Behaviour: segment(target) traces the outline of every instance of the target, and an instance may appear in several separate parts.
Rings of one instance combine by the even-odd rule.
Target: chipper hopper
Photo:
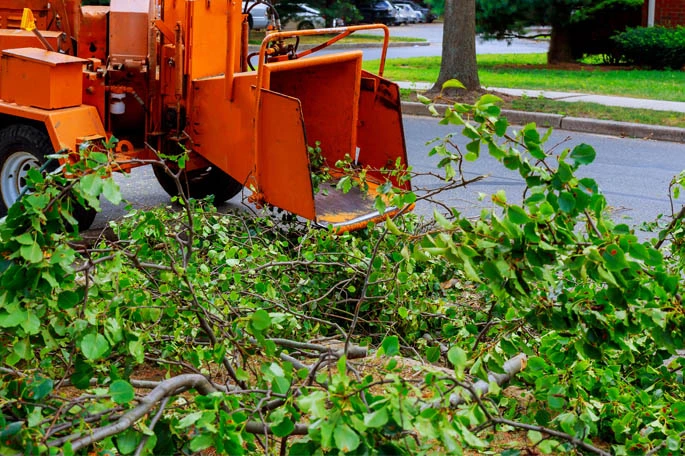
[[[110,6],[85,6],[76,1],[32,2],[38,28],[26,30],[0,30],[0,46],[3,50],[0,83],[0,174],[2,192],[1,211],[11,204],[25,184],[21,176],[29,166],[36,166],[53,150],[75,149],[80,143],[114,135],[118,140],[116,156],[123,171],[150,161],[159,153],[166,157],[189,151],[183,182],[192,197],[214,195],[217,201],[227,200],[247,188],[254,203],[271,205],[341,231],[362,227],[372,220],[381,220],[399,209],[390,207],[382,215],[374,209],[375,187],[389,181],[396,187],[409,190],[410,185],[400,172],[407,165],[398,86],[380,76],[362,70],[362,51],[329,53],[317,52],[358,30],[378,28],[386,35],[379,73],[383,71],[389,29],[379,25],[282,32],[274,10],[274,30],[268,31],[257,52],[249,53],[247,12],[241,2],[209,0],[111,0]],[[327,191],[315,192],[308,148],[318,144],[334,179],[343,174],[333,166],[337,161],[346,159],[366,175],[369,192],[342,192],[327,184]],[[155,174],[165,191],[175,195],[178,187],[163,167],[155,166]],[[298,50],[299,39],[305,35],[321,36],[320,45],[308,50]],[[17,1],[0,0],[0,10],[11,10]],[[43,138],[42,142],[25,137],[29,134]],[[391,176],[381,170],[399,170]]]

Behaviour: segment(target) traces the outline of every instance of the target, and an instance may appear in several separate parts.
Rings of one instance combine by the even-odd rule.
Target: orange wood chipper
[[[410,182],[378,171],[407,166],[398,85],[361,69],[362,53],[358,50],[324,55],[316,52],[359,30],[382,29],[386,35],[379,72],[382,76],[389,29],[376,25],[280,32],[276,11],[272,9],[274,29],[267,33],[257,52],[248,53],[248,4],[233,0],[111,0],[109,6],[89,6],[75,0],[0,0],[0,182],[1,186],[0,215],[23,193],[27,169],[40,166],[54,151],[76,151],[80,144],[114,137],[118,139],[115,157],[124,172],[158,156],[169,158],[189,150],[183,182],[192,198],[214,195],[216,202],[226,201],[247,188],[255,204],[268,204],[338,230],[354,229],[388,216],[398,209],[389,207],[384,215],[374,211],[374,186],[390,181],[396,187],[409,190]],[[331,165],[349,155],[372,182],[369,193],[332,191],[314,193],[307,146],[313,146],[318,141],[325,160]],[[171,195],[177,194],[176,182],[158,165],[154,172],[161,186]],[[321,43],[307,50],[297,49],[302,35],[321,35]]]

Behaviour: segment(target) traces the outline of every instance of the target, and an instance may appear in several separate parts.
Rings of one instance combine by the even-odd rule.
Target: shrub
[[[680,69],[685,65],[685,27],[680,26],[675,28],[655,27],[644,28],[640,27],[630,29],[613,37],[624,59],[629,63],[661,69],[668,68]]]

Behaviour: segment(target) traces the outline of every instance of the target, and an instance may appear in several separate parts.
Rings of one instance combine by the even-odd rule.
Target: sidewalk
[[[534,122],[541,126],[549,126],[560,129],[618,136],[642,138],[685,143],[685,128],[669,127],[583,118],[577,118],[553,114],[502,110],[512,123],[519,124]],[[591,102],[611,106],[681,112],[685,114],[685,102],[677,102],[602,95],[523,89],[514,89],[489,87],[485,89],[516,96],[521,96],[525,95],[532,98],[542,97],[550,99],[568,102]],[[403,102],[403,113],[417,115],[429,115],[423,104]],[[431,88],[433,84],[422,82],[398,82],[399,88],[423,90]]]

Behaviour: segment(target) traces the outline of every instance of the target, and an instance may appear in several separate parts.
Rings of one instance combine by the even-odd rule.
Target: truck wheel
[[[186,195],[192,198],[201,199],[213,194],[215,204],[221,203],[230,199],[239,193],[244,188],[242,184],[215,166],[209,167],[181,173],[180,178],[181,185]],[[178,196],[179,194],[175,179],[166,173],[164,167],[157,165],[153,166],[154,173],[159,183],[166,192],[171,196]]]
[[[47,155],[54,153],[51,141],[45,132],[32,126],[23,124],[15,124],[0,130],[0,216],[6,215],[9,207],[13,204],[26,189],[26,173],[33,168],[39,168],[46,160]],[[79,222],[79,230],[85,230],[91,225],[97,212],[91,208],[85,208],[74,201],[73,217]],[[58,167],[57,161],[48,165],[46,171],[52,171]]]

